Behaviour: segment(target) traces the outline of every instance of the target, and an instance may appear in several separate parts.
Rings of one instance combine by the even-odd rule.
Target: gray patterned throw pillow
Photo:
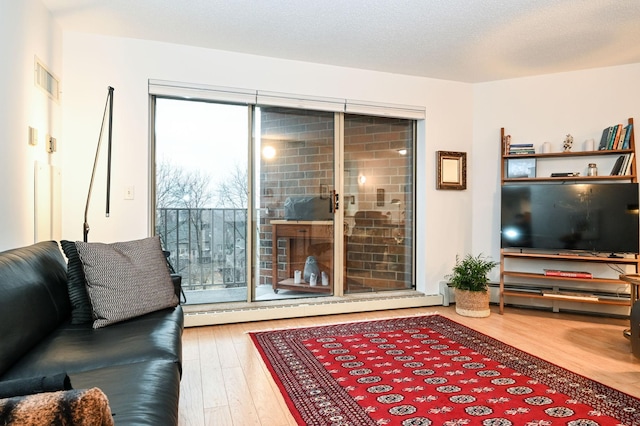
[[[93,309],[94,328],[98,328],[165,308],[177,306],[178,302],[165,258],[161,248],[159,237],[151,237],[146,239],[108,244],[76,242],[76,247],[82,263],[87,282],[87,288]]]

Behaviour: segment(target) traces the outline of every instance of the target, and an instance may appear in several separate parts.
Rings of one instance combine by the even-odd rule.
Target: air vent
[[[59,81],[44,65],[36,56],[35,61],[35,85],[39,87],[47,93],[53,100],[58,101],[59,99]]]

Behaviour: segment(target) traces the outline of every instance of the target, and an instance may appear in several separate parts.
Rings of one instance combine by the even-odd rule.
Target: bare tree
[[[167,236],[179,231],[186,235],[190,235],[195,241],[196,260],[198,264],[202,263],[204,249],[203,232],[205,224],[203,209],[210,207],[213,196],[210,188],[211,176],[199,171],[188,171],[167,161],[163,161],[156,169],[156,200],[157,209],[170,209],[165,211],[166,215],[173,214],[172,218],[158,217],[157,221],[158,231],[167,245],[173,243],[167,240]],[[178,272],[183,272],[190,262],[193,247],[187,247],[187,258],[181,259],[179,251],[180,241],[175,241],[175,250],[178,256]],[[171,212],[171,209],[185,209],[181,212]]]
[[[238,209],[246,210],[248,203],[248,192],[247,170],[235,165],[233,171],[213,188],[211,176],[201,171],[190,171],[163,160],[156,169],[157,232],[165,240],[175,235],[177,237],[165,242],[175,247],[175,251],[179,252],[180,243],[184,244],[183,237],[189,235],[188,243],[194,242],[187,250],[189,259],[178,256],[178,272],[190,271],[192,275],[201,275],[205,263],[214,256],[213,247],[205,247],[205,243],[212,244],[211,236],[217,226],[224,236],[224,282],[237,282],[237,276],[244,277],[244,241],[246,241],[246,211],[239,215]],[[214,205],[227,211],[222,211],[223,222],[216,226],[211,209]],[[189,283],[204,283],[206,276],[189,276]],[[189,264],[193,253],[196,257],[196,264]],[[173,241],[179,237],[180,241]],[[162,215],[159,210],[164,210]]]
[[[224,276],[225,282],[236,282],[243,279],[246,269],[245,245],[246,239],[246,211],[248,204],[248,198],[249,194],[248,185],[248,175],[246,167],[242,168],[239,164],[235,164],[232,172],[216,185],[216,193],[218,201],[218,205],[226,209],[230,209],[231,218],[225,219],[224,223],[225,245],[225,272]],[[241,220],[237,215],[237,210],[245,210]]]
[[[226,208],[234,208],[238,209],[247,208],[248,204],[248,178],[247,167],[243,168],[239,165],[235,163],[233,171],[230,174],[217,184],[216,191],[219,206]]]
[[[157,168],[156,173],[156,202],[157,208],[200,208],[211,207],[213,196],[210,186],[211,184],[211,176],[200,171],[188,171],[181,167],[176,166],[167,161],[163,161]]]

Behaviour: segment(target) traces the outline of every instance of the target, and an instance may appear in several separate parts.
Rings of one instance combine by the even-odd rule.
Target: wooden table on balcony
[[[275,293],[280,289],[317,293],[331,293],[333,281],[333,221],[306,221],[272,220],[272,252],[273,257],[272,268],[272,287]],[[312,286],[304,281],[304,276],[301,283],[294,283],[294,270],[303,271],[306,258],[310,255],[316,256],[321,271],[327,272],[329,276],[329,285],[324,287],[321,283],[321,277],[317,276],[317,285]],[[284,271],[279,271],[279,255],[278,240],[285,240],[284,252],[286,258]],[[326,243],[327,249],[314,252],[310,251],[311,247]],[[278,273],[283,272],[283,279]]]

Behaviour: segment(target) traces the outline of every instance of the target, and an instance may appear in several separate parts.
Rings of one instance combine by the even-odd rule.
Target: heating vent
[[[44,65],[36,56],[35,61],[35,85],[39,87],[46,92],[50,97],[56,101],[60,100],[59,99],[59,81]]]

